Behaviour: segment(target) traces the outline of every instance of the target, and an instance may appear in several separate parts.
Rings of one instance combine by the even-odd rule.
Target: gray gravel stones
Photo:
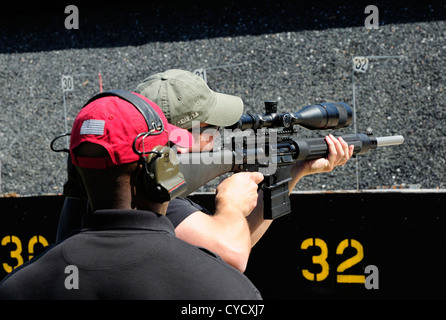
[[[171,68],[193,69],[206,68],[208,83],[214,90],[243,97],[247,112],[263,113],[263,100],[278,98],[280,111],[294,111],[313,103],[340,101],[353,105],[353,79],[356,86],[357,128],[359,132],[371,129],[378,136],[401,134],[407,139],[402,146],[380,149],[354,160],[330,173],[304,177],[295,190],[328,190],[355,189],[357,180],[361,189],[397,187],[446,188],[446,106],[446,81],[444,72],[446,64],[446,35],[445,6],[439,2],[418,6],[402,3],[380,5],[380,25],[378,30],[367,30],[364,26],[364,5],[326,4],[320,6],[304,3],[299,5],[284,1],[262,3],[246,1],[234,3],[217,2],[215,8],[208,8],[201,2],[181,4],[168,8],[158,1],[152,5],[108,6],[103,11],[101,5],[84,7],[80,4],[80,30],[65,30],[63,22],[65,16],[62,10],[13,13],[0,21],[0,167],[1,171],[0,194],[40,195],[61,193],[65,178],[66,155],[50,152],[49,145],[52,138],[65,131],[64,98],[69,129],[78,110],[88,98],[99,91],[99,72],[104,90],[120,88],[131,90],[148,75]],[[367,73],[352,73],[352,59],[356,56],[399,56],[399,58],[370,58]],[[74,91],[62,93],[61,75],[73,75]],[[320,136],[327,133],[299,129],[301,137]],[[353,133],[352,126],[335,134]],[[356,173],[356,161],[358,161],[358,180]]]

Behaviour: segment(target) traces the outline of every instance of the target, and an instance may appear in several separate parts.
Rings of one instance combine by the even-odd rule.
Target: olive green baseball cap
[[[157,104],[161,109],[170,123],[181,128],[189,129],[190,128],[198,122],[219,126],[230,126],[237,122],[240,118],[243,112],[243,102],[240,97],[215,92],[209,88],[205,81],[200,77],[188,71],[176,69],[171,69],[164,72],[155,74],[143,80],[134,91],[146,97]]]

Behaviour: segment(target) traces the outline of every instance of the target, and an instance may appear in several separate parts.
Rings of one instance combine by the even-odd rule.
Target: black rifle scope
[[[297,112],[277,113],[277,101],[265,101],[266,114],[243,114],[237,123],[225,128],[232,129],[240,129],[242,130],[251,129],[255,130],[261,128],[277,128],[281,127],[288,128],[294,125],[299,125],[311,130],[339,129],[349,126],[352,121],[352,110],[345,102],[331,103],[325,103],[310,105]]]

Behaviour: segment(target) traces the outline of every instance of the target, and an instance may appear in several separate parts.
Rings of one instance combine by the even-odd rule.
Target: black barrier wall
[[[246,274],[259,289],[265,299],[365,299],[446,298],[446,214],[443,208],[446,200],[446,190],[429,190],[422,192],[402,192],[396,191],[378,192],[295,193],[291,197],[293,213],[275,220],[265,235],[252,250]],[[1,217],[0,228],[0,279],[16,267],[29,260],[43,247],[54,242],[60,212],[64,199],[61,195],[19,198],[0,198]],[[212,210],[214,206],[214,194],[196,194],[190,198]]]
[[[275,221],[262,240],[253,249],[247,274],[267,299],[336,298],[390,299],[411,298],[446,298],[445,262],[446,264],[445,235],[446,218],[444,209],[445,193],[435,193],[376,192],[372,193],[347,193],[293,194],[292,199],[293,213]]]

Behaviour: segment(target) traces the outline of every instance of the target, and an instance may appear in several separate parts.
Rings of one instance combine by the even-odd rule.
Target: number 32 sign
[[[345,260],[338,265],[336,269],[337,273],[337,283],[358,283],[365,284],[366,289],[378,289],[378,267],[371,265],[366,267],[365,272],[370,274],[367,278],[363,275],[346,274],[345,271],[361,262],[364,256],[364,252],[362,244],[358,241],[354,239],[343,239],[338,245],[336,249],[336,255],[343,255],[345,250],[349,247],[356,251],[355,255]],[[301,249],[306,250],[311,247],[318,247],[320,251],[320,254],[312,256],[312,265],[319,265],[320,272],[312,272],[307,269],[302,269],[302,274],[304,278],[310,281],[314,281],[319,282],[324,280],[328,277],[330,269],[329,264],[327,261],[328,255],[328,248],[326,243],[322,239],[316,238],[307,238],[301,244]]]
[[[368,58],[366,57],[360,57],[358,56],[353,58],[353,69],[356,73],[357,72],[365,73],[368,68],[369,62]]]

